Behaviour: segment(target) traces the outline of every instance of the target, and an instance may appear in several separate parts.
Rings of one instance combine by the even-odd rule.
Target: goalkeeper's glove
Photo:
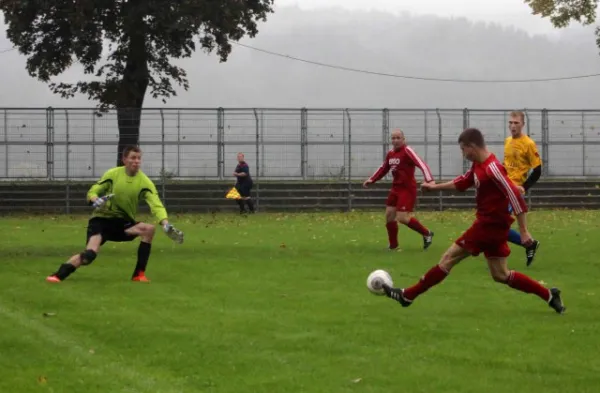
[[[184,240],[184,233],[180,230],[179,230],[172,225],[168,223],[167,223],[163,225],[163,229],[167,236],[172,240],[180,244],[182,244]]]
[[[102,197],[97,198],[92,204],[93,207],[95,208],[99,208],[101,207],[109,200],[115,195],[113,194],[109,194]]]

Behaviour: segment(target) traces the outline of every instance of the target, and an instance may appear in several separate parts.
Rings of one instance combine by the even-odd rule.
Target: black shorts
[[[128,242],[137,238],[137,235],[128,235],[125,231],[138,223],[136,222],[119,218],[110,218],[92,217],[88,223],[86,244],[92,236],[99,234],[102,236],[102,245],[108,241],[117,242]]]
[[[239,194],[243,197],[250,197],[252,186],[253,188],[253,183],[251,182],[245,182],[247,183],[236,184],[235,187]]]

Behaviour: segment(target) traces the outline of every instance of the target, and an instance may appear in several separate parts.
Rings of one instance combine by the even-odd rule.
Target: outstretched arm
[[[406,151],[408,155],[414,163],[422,172],[426,183],[433,182],[434,180],[430,169],[426,162],[420,158],[416,152],[410,147],[406,145]]]
[[[424,183],[421,187],[425,190],[433,191],[436,190],[453,190],[464,191],[473,186],[474,182],[474,173],[472,168],[463,175],[457,177],[451,181],[444,183],[437,184],[431,183]]]
[[[518,188],[508,177],[505,168],[494,163],[491,163],[486,170],[488,174],[498,187],[507,197],[517,218],[522,243],[527,246],[531,244],[532,240],[531,236],[528,231],[527,224],[526,215],[528,208],[522,195]]]
[[[387,154],[386,157],[383,163],[382,164],[372,176],[363,183],[363,186],[366,187],[370,184],[374,183],[381,179],[382,178],[389,172],[390,169],[389,162]]]
[[[168,216],[165,208],[161,201],[155,188],[152,189],[148,188],[143,189],[144,194],[144,198],[151,211],[152,214],[155,218],[161,225],[168,224]]]
[[[89,205],[93,204],[96,200],[102,196],[106,195],[112,188],[113,182],[114,181],[113,176],[114,173],[112,169],[107,171],[103,175],[95,184],[91,186],[87,193],[86,198]]]
[[[507,176],[505,168],[493,162],[487,167],[487,173],[497,186],[506,196],[509,200],[514,212],[517,216],[522,213],[526,213],[528,210],[525,200],[517,187]]]

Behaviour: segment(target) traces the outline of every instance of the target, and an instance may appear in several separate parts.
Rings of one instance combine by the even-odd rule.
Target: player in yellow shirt
[[[525,123],[525,117],[523,112],[515,111],[510,113],[509,128],[512,135],[505,139],[504,152],[504,165],[507,171],[508,176],[519,189],[523,193],[530,189],[540,178],[542,170],[542,162],[536,147],[536,143],[527,135],[523,134],[522,130]],[[520,235],[518,231],[511,229],[509,233],[509,242],[526,248],[526,261],[528,266],[532,263],[539,246],[539,241],[535,240],[528,246],[522,245]],[[531,174],[527,177],[530,170]]]

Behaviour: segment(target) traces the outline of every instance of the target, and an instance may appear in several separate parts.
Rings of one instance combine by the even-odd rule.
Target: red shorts
[[[404,188],[392,188],[389,193],[386,202],[386,206],[393,207],[402,212],[413,212],[417,197],[417,193],[416,189]]]
[[[476,220],[469,229],[468,229],[454,242],[459,246],[467,251],[474,256],[478,256],[482,251],[486,257],[500,257],[504,258],[509,256],[511,252],[507,242],[510,225],[504,225],[496,223],[485,223]]]

